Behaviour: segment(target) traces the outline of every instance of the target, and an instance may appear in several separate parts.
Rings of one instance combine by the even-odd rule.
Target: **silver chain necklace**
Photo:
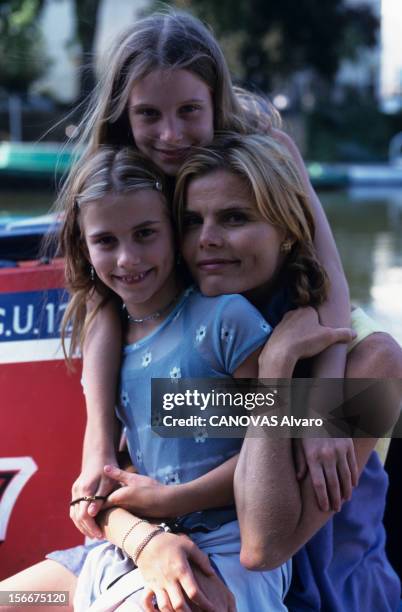
[[[147,321],[157,319],[161,317],[163,313],[165,313],[177,300],[180,294],[180,291],[166,306],[159,310],[153,313],[142,318],[135,318],[129,313],[125,304],[123,304],[123,309],[126,310],[127,316],[128,321],[133,324],[140,324]]]

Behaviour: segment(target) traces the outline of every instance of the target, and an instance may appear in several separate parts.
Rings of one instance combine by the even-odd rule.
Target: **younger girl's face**
[[[129,99],[128,108],[129,117],[134,139],[139,150],[150,159],[167,175],[176,175],[185,158],[189,154],[191,147],[211,144],[214,134],[214,124],[212,94],[208,86],[199,78],[190,71],[181,69],[165,70],[158,69],[153,71],[134,85]]]
[[[247,293],[251,299],[253,293],[265,288],[267,291],[283,262],[283,256],[279,248],[285,237],[284,232],[275,227],[264,219],[257,209],[244,181],[239,177],[225,170],[219,170],[190,182],[187,193],[182,245],[183,256],[194,278],[204,294],[210,296],[233,293]]]
[[[120,195],[108,194],[100,200],[84,204],[81,209],[81,226],[87,247],[89,259],[101,281],[118,295],[126,305],[129,313],[139,317],[156,311],[175,295],[174,263],[175,259],[172,228],[163,196],[157,190],[146,189]]]

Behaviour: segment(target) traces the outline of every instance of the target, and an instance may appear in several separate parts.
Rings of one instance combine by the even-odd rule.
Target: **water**
[[[393,189],[387,190],[367,189],[355,189],[348,192],[321,193],[320,196],[333,230],[349,284],[352,303],[361,306],[402,344],[402,190]]]
[[[402,190],[394,189],[371,189],[356,189],[345,192],[324,192],[319,194],[333,230],[349,284],[352,303],[361,306],[402,344]],[[0,191],[0,220],[9,215],[39,215],[47,212],[55,197],[50,193],[42,193],[34,190],[29,192],[8,193]]]
[[[18,217],[37,216],[48,212],[54,201],[54,194],[50,192],[43,192],[33,189],[30,191],[19,191],[17,192],[0,190],[0,222],[6,218],[12,216],[13,218]]]

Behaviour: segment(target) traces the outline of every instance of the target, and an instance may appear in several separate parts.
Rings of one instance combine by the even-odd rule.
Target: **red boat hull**
[[[79,472],[82,441],[85,421],[85,410],[80,381],[80,363],[76,361],[76,371],[72,374],[67,371],[60,348],[59,323],[66,300],[63,290],[63,276],[62,262],[39,266],[37,262],[25,264],[21,267],[0,270],[0,378],[1,400],[0,489],[0,579],[43,559],[48,551],[83,543],[83,537],[76,529],[68,516],[71,484]]]

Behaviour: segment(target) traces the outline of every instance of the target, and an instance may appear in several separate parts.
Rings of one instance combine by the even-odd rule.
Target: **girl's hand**
[[[336,343],[350,343],[357,334],[350,328],[331,328],[320,324],[317,311],[311,307],[302,307],[288,312],[274,330],[260,355],[259,360],[260,366],[267,360],[279,360],[289,365],[292,370],[298,360],[315,356],[330,346]]]
[[[215,574],[211,576],[207,576],[195,565],[191,565],[192,571],[197,582],[214,607],[214,611],[225,612],[237,612],[234,596],[221,579]],[[143,601],[143,605],[145,612],[154,612],[155,608],[154,604],[155,600],[155,596],[152,590],[146,588]],[[179,609],[182,610],[190,610],[193,612],[202,612],[203,608],[188,601],[188,605]]]
[[[349,438],[303,438],[294,440],[294,454],[297,480],[302,480],[306,475],[308,468],[319,508],[324,512],[333,511],[338,512],[341,508],[341,503],[350,499],[352,494],[352,490],[358,483],[358,470],[353,441]]]
[[[206,612],[215,612],[219,609],[226,610],[231,608],[217,608],[213,602],[219,597],[224,600],[225,594],[218,592],[218,584],[211,581],[207,596],[202,590],[193,573],[190,563],[198,569],[197,578],[202,574],[209,578],[214,577],[215,573],[206,555],[185,535],[176,535],[169,533],[161,533],[152,539],[145,547],[139,556],[137,564],[148,587],[146,594],[146,610],[154,610],[150,593],[155,594],[159,609],[165,612],[175,610],[187,612],[192,609],[189,604],[194,605]]]
[[[85,465],[83,470],[72,486],[72,501],[79,498],[89,496],[107,496],[116,488],[116,483],[105,474],[103,468],[106,460],[97,458],[97,459]],[[92,538],[103,539],[102,533],[94,518],[104,505],[104,500],[97,500],[92,502],[82,501],[70,506],[70,517],[73,521],[78,529],[86,536]]]
[[[104,509],[116,506],[123,508],[140,516],[145,516],[149,518],[161,518],[171,516],[171,503],[174,489],[170,486],[164,485],[149,477],[125,471],[111,465],[107,465],[104,469],[105,475],[114,481],[115,485],[118,483],[122,486],[111,493],[103,505]]]

